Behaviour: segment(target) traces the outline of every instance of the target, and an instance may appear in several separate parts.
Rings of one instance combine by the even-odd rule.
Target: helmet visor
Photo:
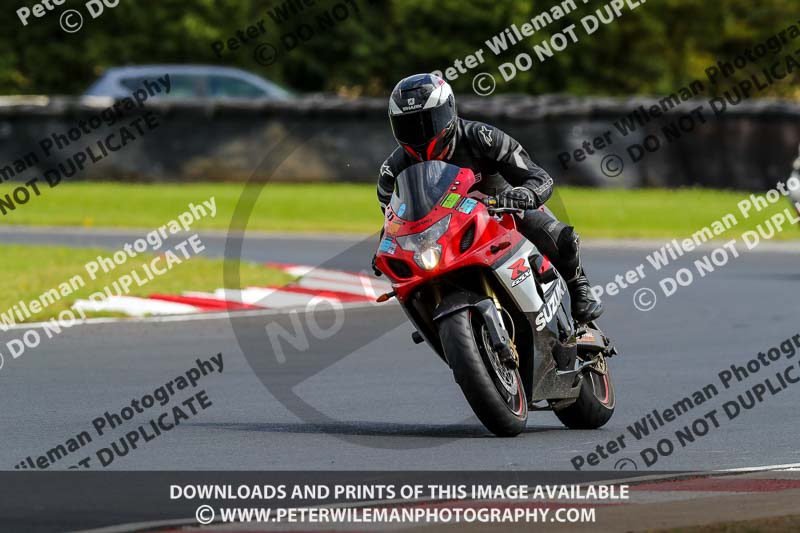
[[[455,111],[446,105],[411,113],[389,116],[395,138],[400,143],[418,147],[427,145],[452,123]]]

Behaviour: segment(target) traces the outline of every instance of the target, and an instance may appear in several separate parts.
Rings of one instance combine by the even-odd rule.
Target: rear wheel
[[[465,309],[443,319],[440,323],[439,331],[446,358],[453,371],[456,380],[475,414],[488,430],[498,436],[509,437],[518,435],[525,427],[527,420],[527,402],[518,371],[509,369],[501,363],[498,355],[491,346],[486,325],[482,316],[470,309]]]
[[[582,384],[577,401],[565,408],[554,411],[559,420],[570,429],[598,429],[607,423],[613,415],[615,407],[615,393],[609,370],[603,356],[598,356],[591,364],[584,367],[582,374]]]

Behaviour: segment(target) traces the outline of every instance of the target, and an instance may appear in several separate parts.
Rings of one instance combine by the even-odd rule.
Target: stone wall
[[[0,98],[0,181],[24,181],[86,154],[82,171],[67,179],[128,180],[147,182],[275,180],[286,181],[374,181],[381,163],[395,145],[390,133],[384,99],[346,100],[328,96],[314,96],[287,103],[255,102],[153,102],[127,113],[114,124],[94,129],[89,121],[113,104],[110,100],[38,97]],[[659,105],[659,99],[633,99],[625,100],[552,96],[505,96],[490,98],[464,98],[458,101],[462,117],[493,123],[517,138],[560,183],[600,186],[652,187],[700,186],[749,190],[767,188],[788,176],[800,141],[800,106],[778,101],[744,102],[715,117],[706,100],[687,101],[623,136],[614,123],[643,106]],[[611,142],[581,162],[575,162],[574,151],[604,135]],[[655,135],[662,145],[637,162],[630,155],[641,153],[630,145],[643,145],[647,135]],[[133,136],[124,146],[101,157],[102,145],[119,146],[123,125]],[[59,149],[53,136],[67,135],[71,128],[78,139]],[[681,134],[679,139],[668,142],[663,127]],[[146,112],[153,128],[146,127],[143,117]],[[565,159],[570,152],[570,162],[563,166],[558,157]],[[653,149],[656,143],[651,137],[646,146]],[[43,148],[52,140],[48,154]],[[689,113],[702,105],[701,112]]]

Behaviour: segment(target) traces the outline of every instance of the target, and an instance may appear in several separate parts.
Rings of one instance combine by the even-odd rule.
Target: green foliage
[[[79,0],[66,7],[79,8],[87,21],[79,33],[68,35],[58,27],[60,8],[40,19],[31,18],[26,28],[10,12],[0,22],[0,94],[80,94],[106,67],[130,64],[163,63],[203,63],[242,67],[301,91],[332,91],[350,94],[384,94],[399,78],[414,72],[443,69],[481,48],[485,50],[486,63],[452,83],[460,91],[470,91],[473,75],[485,70],[498,76],[498,66],[525,52],[534,56],[534,67],[508,83],[500,82],[498,91],[535,94],[558,93],[613,95],[669,93],[697,79],[705,79],[704,70],[719,60],[729,60],[793,23],[800,25],[796,0],[720,0],[712,3],[693,0],[651,0],[632,11],[625,8],[622,17],[587,36],[581,27],[580,19],[605,5],[604,1],[576,2],[578,9],[495,57],[483,43],[513,23],[520,25],[556,4],[556,0],[316,0],[313,6],[279,25],[267,13],[283,0],[158,0],[124,1],[92,21]],[[218,58],[210,47],[213,41],[225,40],[263,19],[267,34],[258,41],[273,43],[282,53],[276,64],[264,68],[253,59],[254,41]],[[580,40],[541,64],[535,60],[533,46],[574,23]],[[279,37],[298,29],[304,23],[315,28],[315,37],[286,52]],[[316,17],[343,3],[349,17],[323,30]],[[798,75],[773,86],[765,96],[798,97]],[[780,54],[800,48],[800,38]],[[765,57],[762,67],[772,63]]]

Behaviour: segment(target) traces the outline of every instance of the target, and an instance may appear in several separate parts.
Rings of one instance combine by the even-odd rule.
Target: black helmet
[[[411,156],[420,161],[444,159],[451,151],[456,130],[457,116],[454,96],[451,87],[442,79],[432,74],[417,74],[401,80],[392,91],[389,106],[389,116],[393,133],[396,140]]]

